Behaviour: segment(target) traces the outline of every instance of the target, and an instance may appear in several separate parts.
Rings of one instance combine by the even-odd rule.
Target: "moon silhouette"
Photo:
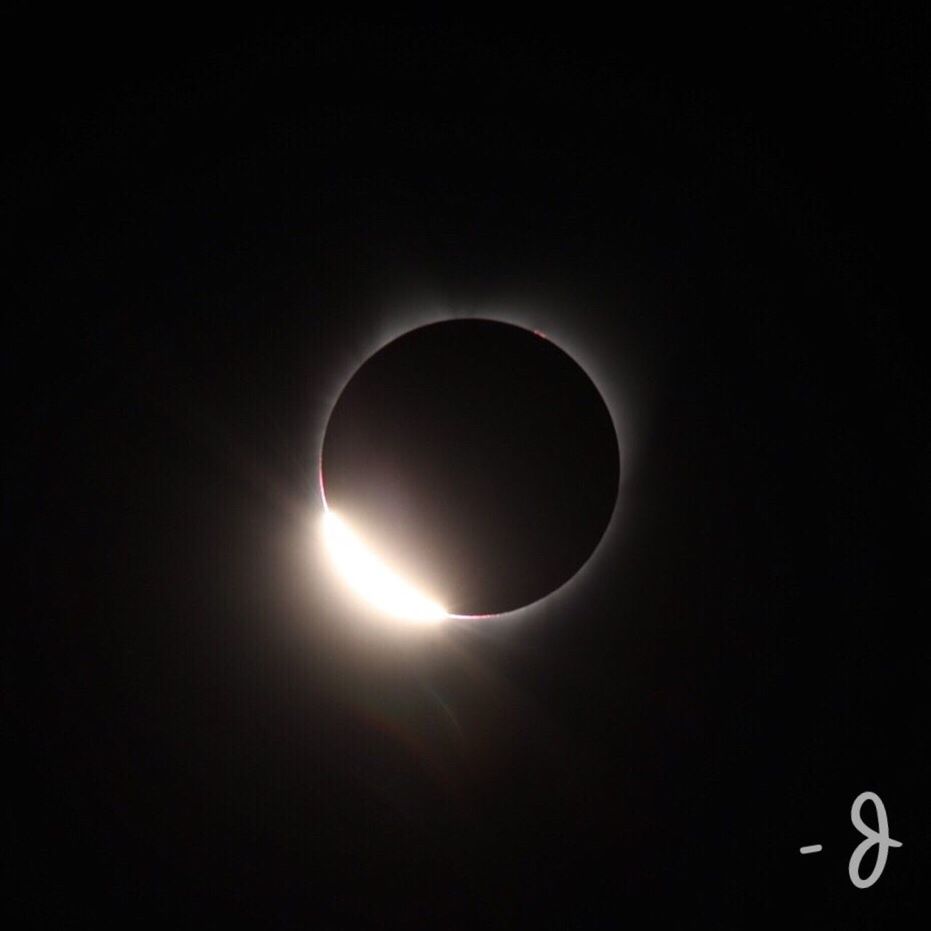
[[[453,319],[417,328],[388,343],[360,366],[341,393],[326,425],[320,464],[321,488],[328,516],[330,543],[351,585],[353,573],[369,600],[394,613],[427,617],[497,615],[537,602],[572,578],[591,556],[609,524],[617,499],[620,470],[618,442],[610,412],[592,380],[566,352],[538,333],[507,323],[484,319]]]

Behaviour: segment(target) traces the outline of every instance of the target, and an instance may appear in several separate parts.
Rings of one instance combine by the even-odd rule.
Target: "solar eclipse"
[[[618,441],[610,413],[593,381],[569,355],[541,334],[509,323],[477,318],[450,320],[419,327],[389,342],[361,365],[343,389],[326,426],[320,464],[321,491],[325,500],[324,536],[336,569],[352,589],[383,613],[424,621],[503,614],[540,600],[570,580],[596,550],[614,511],[620,473]]]

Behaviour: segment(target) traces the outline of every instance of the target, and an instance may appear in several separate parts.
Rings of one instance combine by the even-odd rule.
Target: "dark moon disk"
[[[500,614],[535,602],[570,580],[592,554],[611,519],[619,487],[618,439],[606,403],[582,368],[551,341],[519,326],[483,319],[460,319],[422,326],[390,342],[367,360],[349,380],[331,414],[324,437],[321,470],[326,505],[346,520],[377,556],[410,583],[438,598],[453,615]]]

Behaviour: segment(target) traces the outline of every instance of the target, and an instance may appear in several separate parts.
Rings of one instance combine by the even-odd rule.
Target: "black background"
[[[121,920],[139,927],[529,927],[921,927],[929,872],[927,647],[928,389],[921,318],[926,310],[929,133],[928,16],[866,4],[748,6],[742,14],[676,10],[445,15],[330,16],[307,22],[77,15],[8,23],[3,190],[12,284],[4,333],[11,406],[4,500],[13,575],[2,663],[15,781],[5,800],[9,927],[75,927]],[[427,318],[496,311],[565,336],[615,406],[626,456],[616,520],[584,579],[551,605],[490,627],[452,626],[430,637],[380,628],[348,604],[316,559],[311,531],[320,430],[342,384],[378,342]],[[847,858],[861,838],[849,822],[850,803],[865,789],[880,793],[899,841],[877,885],[858,891],[847,878]]]

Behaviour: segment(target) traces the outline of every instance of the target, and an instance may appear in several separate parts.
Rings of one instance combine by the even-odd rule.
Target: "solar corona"
[[[334,570],[350,591],[381,615],[432,625],[448,618],[495,617],[537,602],[572,579],[596,549],[611,518],[617,497],[620,468],[617,436],[608,407],[589,376],[574,359],[539,332],[496,320],[468,318],[431,323],[398,336],[363,362],[344,387],[327,422],[320,462],[320,490],[323,503],[322,536]]]

